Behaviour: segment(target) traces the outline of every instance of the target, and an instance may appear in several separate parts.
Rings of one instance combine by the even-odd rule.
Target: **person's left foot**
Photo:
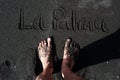
[[[79,49],[79,45],[75,42],[70,39],[67,39],[65,43],[64,52],[63,56],[62,67],[61,72],[64,73],[69,72],[67,71],[72,71],[73,66],[74,66],[79,55],[79,51],[80,53]]]
[[[52,74],[53,70],[53,64],[52,57],[53,59],[52,55],[52,51],[51,38],[47,38],[47,42],[46,40],[44,40],[39,43],[38,50],[39,58],[41,61],[43,68],[43,70],[50,71]]]

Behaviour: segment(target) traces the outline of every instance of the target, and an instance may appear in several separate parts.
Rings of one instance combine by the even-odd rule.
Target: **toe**
[[[67,58],[69,55],[68,56],[69,51],[68,53],[69,49],[69,48],[71,41],[71,39],[67,39],[65,43],[64,52],[63,58]]]
[[[41,47],[43,47],[44,43],[44,41],[41,41]]]
[[[74,47],[74,43],[72,43],[74,42],[70,43],[69,47],[71,48]]]
[[[51,47],[51,40],[52,42],[51,38],[47,38],[48,47]]]
[[[38,51],[40,49],[42,45],[40,44],[42,43],[39,43],[38,47]]]
[[[68,48],[70,46],[71,40],[72,39],[67,39],[65,43],[65,48]]]
[[[43,42],[43,46],[46,47],[46,43],[47,44],[45,39]]]
[[[74,48],[77,48],[77,43],[74,41],[72,44],[73,49]]]

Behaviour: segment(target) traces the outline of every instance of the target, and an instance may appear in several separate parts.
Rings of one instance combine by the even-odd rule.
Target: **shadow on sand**
[[[81,50],[81,51],[78,62],[77,63],[74,68],[74,71],[77,71],[83,68],[88,66],[97,64],[103,62],[108,61],[114,59],[120,58],[120,29],[118,30],[114,33],[104,38],[94,42],[94,43],[91,44],[87,46],[82,49]],[[55,66],[54,64],[54,73],[59,72],[60,72],[61,66],[61,64],[62,60],[58,60],[58,59],[59,58],[55,57],[56,55],[56,50],[55,52],[56,48],[55,50],[56,47],[53,39],[54,54],[55,56],[53,57],[55,58],[54,62]],[[36,61],[36,65],[35,70],[36,75],[38,75],[42,70],[41,62],[39,60],[37,56],[35,57],[37,57]]]

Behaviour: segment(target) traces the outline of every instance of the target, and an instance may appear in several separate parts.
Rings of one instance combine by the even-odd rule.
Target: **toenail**
[[[48,38],[48,41],[52,40],[50,39],[52,38]]]
[[[67,41],[70,41],[70,39],[67,39]]]

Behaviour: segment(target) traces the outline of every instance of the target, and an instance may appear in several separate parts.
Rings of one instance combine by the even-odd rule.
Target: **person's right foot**
[[[72,69],[75,64],[75,58],[73,57],[77,56],[78,58],[79,52],[78,44],[70,39],[67,39],[65,43],[64,52],[63,56],[62,67],[61,72],[63,73],[69,71],[67,70],[72,70]]]

